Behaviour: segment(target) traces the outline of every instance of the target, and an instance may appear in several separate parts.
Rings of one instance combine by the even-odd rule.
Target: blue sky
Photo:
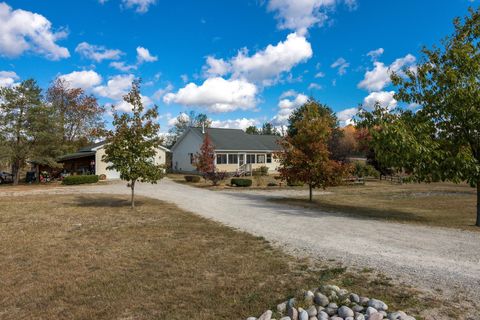
[[[392,97],[394,90],[388,80],[389,72],[406,67],[414,68],[419,59],[422,46],[431,46],[453,31],[452,18],[466,15],[469,6],[479,6],[475,1],[463,0],[382,1],[364,0],[278,0],[207,1],[125,0],[43,1],[12,0],[0,3],[0,85],[10,85],[33,76],[44,89],[57,75],[97,96],[102,104],[115,104],[119,110],[128,111],[130,107],[120,102],[133,77],[142,77],[145,105],[159,105],[161,131],[166,132],[179,113],[191,110],[205,113],[214,120],[214,126],[241,127],[272,120],[277,126],[283,124],[292,110],[311,96],[332,107],[342,121],[349,120],[359,104],[371,105],[376,101],[393,107],[398,104]]]

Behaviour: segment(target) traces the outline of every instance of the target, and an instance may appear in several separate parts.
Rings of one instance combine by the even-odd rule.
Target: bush
[[[377,178],[380,176],[380,172],[376,170],[373,166],[360,161],[355,161],[353,164],[354,168],[353,172],[354,176],[361,178],[366,177],[373,177]]]
[[[274,187],[278,186],[278,184],[274,182],[271,182],[266,185],[269,187]]]
[[[221,172],[215,172],[205,173],[204,176],[205,179],[211,181],[214,186],[217,186],[220,181],[222,181],[228,177],[228,173],[223,171]]]
[[[232,186],[243,187],[250,187],[252,184],[252,180],[248,179],[238,178],[235,178],[231,179],[231,184]]]
[[[262,166],[258,168],[252,170],[252,175],[255,176],[267,176],[268,174],[268,167],[266,166]]]
[[[186,182],[190,182],[197,183],[200,181],[200,176],[192,175],[186,175],[188,176],[184,176]]]
[[[92,183],[96,183],[100,180],[98,175],[79,175],[77,176],[68,176],[64,178],[62,184],[67,185],[74,185]]]

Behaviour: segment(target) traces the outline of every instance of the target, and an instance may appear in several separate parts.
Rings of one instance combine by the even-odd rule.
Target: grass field
[[[299,289],[312,288],[327,283],[339,285],[358,293],[383,299],[394,309],[404,309],[415,315],[419,310],[443,307],[454,313],[461,314],[451,305],[428,296],[419,297],[419,292],[412,288],[392,285],[391,279],[368,270],[354,273],[328,261],[321,265],[316,262],[296,259],[272,247],[263,239],[231,229],[181,210],[174,206],[155,200],[139,198],[137,211],[129,209],[127,200],[116,196],[80,195],[0,198],[0,281],[0,319],[244,319],[250,315],[256,315],[297,293]]]
[[[474,226],[476,215],[476,189],[472,188],[465,184],[442,183],[422,184],[395,184],[383,181],[368,181],[365,186],[343,186],[326,189],[330,194],[316,195],[312,204],[308,203],[306,198],[294,198],[275,200],[290,204],[316,208],[326,211],[337,212],[361,218],[382,220],[466,229],[480,231],[480,228]]]

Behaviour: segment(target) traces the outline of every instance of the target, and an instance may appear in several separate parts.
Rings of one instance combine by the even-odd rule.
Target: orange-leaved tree
[[[287,136],[280,141],[283,150],[279,153],[280,165],[279,171],[282,177],[288,181],[296,181],[306,183],[309,187],[309,200],[312,201],[312,190],[315,188],[324,188],[331,186],[340,184],[342,180],[351,170],[350,166],[334,160],[330,160],[330,153],[328,149],[328,143],[333,129],[332,124],[336,122],[332,120],[332,115],[328,112],[322,112],[320,105],[314,101],[309,101],[303,108],[301,116],[294,120],[291,126],[295,128],[295,133]]]
[[[213,173],[215,170],[215,164],[214,162],[215,152],[213,144],[208,134],[209,133],[205,133],[203,142],[200,149],[200,152],[197,152],[194,156],[194,163],[198,171],[203,174],[204,178],[206,177],[206,174]]]

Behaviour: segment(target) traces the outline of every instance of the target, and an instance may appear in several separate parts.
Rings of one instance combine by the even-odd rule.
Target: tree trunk
[[[131,189],[131,208],[134,209],[135,207],[134,192],[135,186],[135,182],[137,181],[133,180],[130,185]]]
[[[477,184],[477,211],[476,226],[480,227],[480,181],[478,181]]]
[[[13,184],[14,185],[18,185],[19,181],[20,169],[20,164],[18,160],[15,160],[12,166]]]
[[[313,189],[311,184],[309,184],[309,200],[311,203],[313,199],[312,198],[312,189]]]

